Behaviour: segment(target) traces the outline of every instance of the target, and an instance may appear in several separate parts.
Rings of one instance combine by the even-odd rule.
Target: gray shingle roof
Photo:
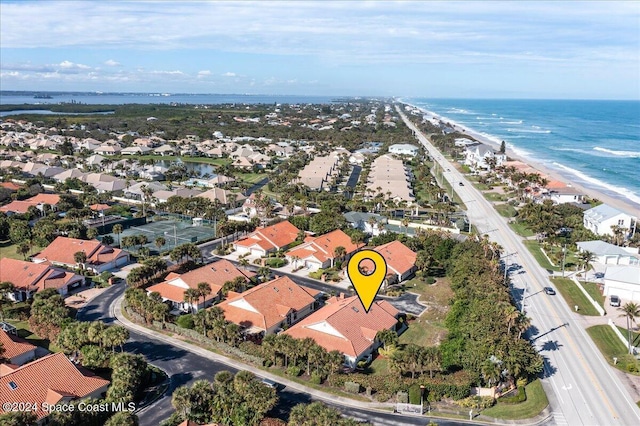
[[[606,204],[602,204],[584,212],[584,216],[599,222],[605,220],[612,218],[621,214],[626,214],[626,213],[613,207]]]
[[[640,285],[640,267],[636,266],[608,266],[605,272],[605,280],[607,279],[632,284]]]
[[[628,256],[632,256],[634,255],[617,246],[603,241],[597,240],[592,241],[585,241],[576,243],[582,250],[589,251],[599,256],[602,255],[615,255]]]

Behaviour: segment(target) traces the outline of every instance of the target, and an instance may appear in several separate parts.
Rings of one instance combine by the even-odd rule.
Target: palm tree
[[[190,310],[193,314],[193,302],[197,300],[198,300],[199,296],[200,296],[198,290],[192,288],[188,288],[184,293],[184,301],[189,304]]]
[[[592,252],[588,251],[584,251],[580,253],[579,253],[578,257],[580,264],[584,269],[585,273],[590,269],[591,269],[591,262],[592,262],[596,259],[596,255]]]
[[[158,249],[158,252],[160,252],[162,247],[165,245],[166,245],[166,240],[164,237],[160,236],[155,239],[155,244]]]
[[[246,270],[248,265],[249,265],[249,261],[245,258],[240,258],[238,262],[239,266]]]
[[[211,286],[206,282],[201,282],[197,284],[197,290],[199,294],[199,296],[203,298],[203,309],[205,308],[205,304],[206,296],[210,295],[212,292]]]
[[[87,257],[86,253],[82,251],[77,251],[79,252],[74,253],[74,261],[83,269],[84,269],[84,265],[87,261]]]
[[[120,246],[120,235],[123,231],[123,226],[120,224],[116,224],[115,226],[114,224],[112,231],[117,235],[118,239],[118,246]]]
[[[331,262],[332,264],[331,266],[333,267],[335,263],[335,261],[340,259],[346,254],[346,250],[345,247],[341,246],[337,246],[334,250],[334,257]]]
[[[640,317],[640,305],[634,302],[626,302],[622,307],[618,308],[622,313],[618,316],[622,316],[626,317],[627,324],[628,340],[628,347],[629,353],[632,353],[632,343],[631,324],[635,322],[635,318]]]

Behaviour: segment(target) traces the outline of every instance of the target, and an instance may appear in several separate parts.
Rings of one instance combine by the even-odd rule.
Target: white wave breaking
[[[630,151],[621,151],[613,150],[596,146],[593,150],[606,153],[617,156],[621,157],[634,158],[640,158],[640,152]]]
[[[640,205],[640,197],[635,193],[627,188],[613,185],[604,182],[596,178],[590,176],[580,171],[566,166],[556,162],[551,163],[557,167],[567,172],[572,174],[577,177],[583,181],[602,188],[615,193],[622,196],[635,203]]]

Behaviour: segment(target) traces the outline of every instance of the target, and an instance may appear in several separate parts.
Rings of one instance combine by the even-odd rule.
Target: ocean
[[[640,210],[640,101],[558,100],[495,100],[403,98],[403,101],[433,112],[452,121],[470,128],[499,143],[504,140],[509,148],[524,159],[556,171],[568,180],[617,198],[633,202]]]

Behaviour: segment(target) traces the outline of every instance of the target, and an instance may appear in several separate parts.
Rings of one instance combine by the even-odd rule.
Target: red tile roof
[[[90,376],[88,372],[84,374],[62,353],[56,353],[42,358],[22,366],[0,378],[0,385],[2,402],[11,401],[37,403],[40,407],[44,402],[54,403],[59,402],[62,396],[71,396],[75,398],[83,398],[107,386],[110,382],[96,376]],[[37,410],[38,419],[45,417],[47,413],[43,410]],[[5,412],[1,407],[0,414]]]
[[[23,200],[15,200],[10,203],[0,207],[0,211],[7,213],[11,212],[14,213],[24,214],[28,211],[29,207],[34,206],[34,204],[28,202]]]
[[[49,262],[58,263],[69,265],[75,265],[74,253],[82,251],[87,255],[87,264],[92,265],[99,265],[105,263],[111,262],[116,259],[128,255],[125,251],[104,245],[97,240],[83,240],[59,236],[47,247],[35,256],[34,259],[41,259]]]
[[[319,291],[295,284],[289,277],[284,276],[259,285],[240,294],[235,297],[230,297],[217,306],[223,311],[227,320],[247,328],[254,327],[266,330],[282,322],[289,312],[301,310],[313,303]],[[243,309],[239,304],[246,304],[247,309]]]
[[[53,206],[58,204],[60,201],[60,196],[56,194],[50,194],[40,193],[24,201],[32,202],[34,205],[41,204],[48,204]]]
[[[357,250],[358,246],[352,243],[350,237],[340,229],[338,229],[320,236],[310,239],[306,242],[288,251],[287,256],[291,257],[296,256],[302,260],[311,256],[309,252],[313,252],[313,256],[323,262],[329,259],[333,259],[335,249],[340,246],[344,247],[347,255],[351,254]]]
[[[328,351],[337,350],[352,357],[357,357],[371,346],[377,332],[386,329],[391,329],[397,322],[398,311],[386,301],[375,301],[372,305],[370,310],[367,314],[358,298],[354,296],[346,299],[332,298],[327,301],[327,305],[284,332],[295,338],[302,339],[309,337],[314,339],[317,343]]]
[[[16,184],[13,182],[2,182],[1,184],[0,182],[0,187],[1,187],[14,191],[16,191],[21,188],[21,186]]]
[[[4,349],[3,357],[10,360],[12,358],[19,356],[35,349],[36,347],[23,339],[8,333],[0,329],[0,343]]]
[[[387,264],[387,270],[401,275],[408,271],[415,266],[417,254],[410,249],[400,241],[393,241],[377,247],[374,250],[381,254],[384,258]]]
[[[266,250],[276,250],[284,248],[295,241],[300,230],[289,222],[287,220],[264,228],[259,228],[247,237],[234,243],[237,245],[248,247],[257,244],[262,248]]]
[[[84,281],[84,277],[64,270],[60,268],[55,268],[48,264],[38,264],[30,262],[6,258],[0,259],[0,281],[7,281],[12,283],[16,288],[31,291],[35,290],[38,291],[48,288],[53,288],[57,289],[77,281]]]
[[[89,206],[90,209],[94,211],[98,211],[107,210],[111,208],[112,207],[107,204],[102,204],[98,203],[100,204],[94,204]]]
[[[217,297],[225,282],[230,281],[238,277],[243,277],[247,281],[256,274],[250,271],[243,271],[239,269],[229,261],[225,259],[222,259],[188,272],[184,274],[170,273],[162,283],[149,287],[147,291],[156,291],[160,293],[163,298],[178,302],[184,302],[185,283],[190,288],[197,289],[197,285],[202,282],[206,282],[210,285],[212,292],[205,300],[209,300]]]

